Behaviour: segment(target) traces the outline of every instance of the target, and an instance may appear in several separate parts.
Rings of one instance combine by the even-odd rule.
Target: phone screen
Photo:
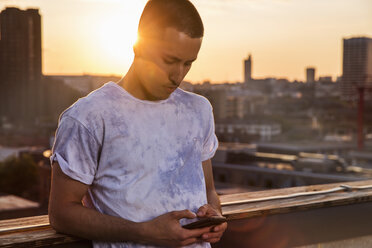
[[[203,227],[218,225],[223,223],[227,221],[228,220],[224,217],[218,216],[211,216],[213,217],[203,218],[202,218],[194,222],[187,224],[181,227],[188,229],[204,228]]]

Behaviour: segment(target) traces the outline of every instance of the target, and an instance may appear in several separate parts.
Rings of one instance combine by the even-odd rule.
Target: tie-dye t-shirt
[[[147,221],[170,211],[188,209],[194,212],[201,206],[207,203],[205,181],[201,162],[212,158],[218,146],[218,141],[215,134],[214,122],[211,103],[204,97],[178,88],[167,99],[158,101],[149,101],[137,99],[116,83],[108,82],[100,88],[80,99],[61,114],[52,151],[51,162],[58,161],[63,172],[70,177],[90,186],[87,195],[84,199],[85,204],[103,213],[137,222]],[[94,247],[151,247],[130,243],[113,243],[93,242]],[[210,247],[210,243],[200,243],[189,247]],[[189,221],[182,219],[181,225]]]

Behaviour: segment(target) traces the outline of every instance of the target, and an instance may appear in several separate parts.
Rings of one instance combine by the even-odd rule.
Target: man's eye
[[[167,64],[171,64],[176,63],[174,61],[166,60],[163,61]]]
[[[187,66],[191,66],[192,64],[192,62],[188,62],[183,65]]]

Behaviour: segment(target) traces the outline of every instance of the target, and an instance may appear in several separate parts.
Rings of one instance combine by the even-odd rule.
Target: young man
[[[144,247],[155,246],[166,247],[171,246],[210,247],[210,243],[217,242],[227,227],[226,223],[215,226],[190,230],[181,227],[197,217],[221,216],[220,203],[214,187],[210,158],[215,154],[218,144],[214,131],[214,122],[211,105],[206,98],[178,89],[179,85],[189,70],[199,51],[203,35],[203,24],[195,7],[187,0],[151,0],[147,3],[140,20],[138,32],[139,38],[134,48],[135,57],[132,65],[127,74],[118,83],[110,82],[79,100],[61,114],[51,157],[52,167],[52,183],[49,207],[50,224],[58,231],[71,234],[92,240],[94,247]]]

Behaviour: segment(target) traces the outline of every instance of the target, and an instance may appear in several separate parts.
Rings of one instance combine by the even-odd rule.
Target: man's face
[[[151,100],[153,101],[167,99],[172,92],[178,87],[190,69],[193,61],[195,61],[201,46],[202,38],[192,38],[182,32],[180,32],[173,28],[167,28],[164,33],[163,37],[159,39],[155,39],[151,40],[148,38],[139,42],[136,48],[136,58],[134,62],[136,66],[136,73],[139,83],[139,89],[146,100]]]

